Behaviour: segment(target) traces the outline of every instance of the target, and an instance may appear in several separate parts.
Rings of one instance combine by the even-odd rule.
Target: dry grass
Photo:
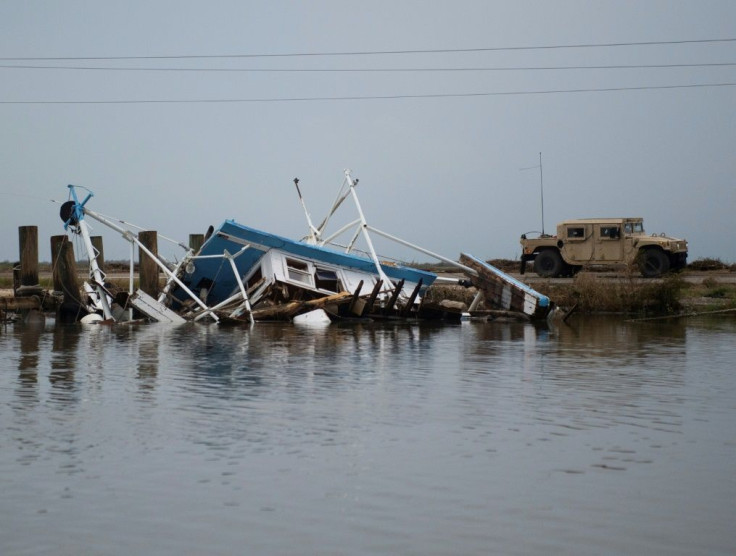
[[[730,271],[736,271],[736,264],[727,264],[716,258],[702,258],[691,262],[687,268],[696,271],[721,271],[725,270]]]
[[[553,284],[543,284],[536,288],[555,301],[557,305],[569,308],[576,306],[579,312],[588,313],[616,313],[639,314],[672,314],[681,311],[683,307],[681,298],[685,283],[679,275],[672,275],[660,280],[641,281],[630,275],[625,275],[618,280],[605,279],[595,273],[581,272],[573,279],[572,284],[557,285]]]

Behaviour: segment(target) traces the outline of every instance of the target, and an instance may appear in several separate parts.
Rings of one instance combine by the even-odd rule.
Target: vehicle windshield
[[[643,222],[625,222],[624,229],[626,234],[643,234],[644,232],[643,226]]]

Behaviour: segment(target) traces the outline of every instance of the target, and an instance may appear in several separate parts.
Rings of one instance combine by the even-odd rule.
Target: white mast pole
[[[346,177],[350,190],[352,196],[359,214],[361,225],[361,229],[367,244],[371,258],[381,279],[383,280],[384,284],[388,286],[392,285],[391,280],[387,277],[382,269],[373,245],[372,241],[368,232],[368,225],[367,223],[355,190],[355,185],[357,185],[357,180],[353,180],[350,174],[350,170],[345,170]]]
[[[319,238],[320,231],[316,229],[311,220],[311,218],[300,190],[299,185],[299,179],[295,177],[293,181],[297,190],[298,194],[307,222],[309,229],[308,243],[312,244],[316,244]]]
[[[104,280],[105,276],[99,267],[97,260],[97,252],[92,244],[88,226],[84,219],[85,213],[84,205],[93,195],[90,191],[86,198],[80,203],[77,197],[74,186],[68,185],[74,202],[73,214],[73,218],[81,236],[90,261],[90,271],[91,277],[95,283],[94,288],[103,311],[104,318],[107,320],[113,319],[112,313],[107,298],[107,294],[104,288]]]

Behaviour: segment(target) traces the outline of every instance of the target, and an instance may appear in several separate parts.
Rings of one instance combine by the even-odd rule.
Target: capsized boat
[[[311,310],[320,305],[331,306],[334,316],[361,317],[366,313],[374,316],[417,313],[422,295],[437,278],[436,274],[405,266],[376,263],[368,257],[290,239],[244,226],[232,220],[226,220],[205,242],[197,254],[190,256],[181,276],[182,282],[208,306],[215,307],[222,317],[229,305],[242,310],[229,314],[230,318],[237,318],[245,308],[258,320],[274,318],[290,318],[304,310]],[[191,317],[198,319],[197,308],[187,301],[186,290],[175,285],[170,294],[175,310],[192,307]],[[361,294],[373,294],[371,304],[361,298]],[[243,305],[247,299],[250,309]],[[387,306],[393,297],[392,307]]]
[[[544,319],[553,306],[548,298],[475,257],[463,254],[459,263],[368,225],[356,192],[358,181],[346,169],[343,184],[328,214],[318,226],[314,226],[296,178],[294,183],[307,220],[309,234],[301,240],[293,240],[227,220],[216,229],[210,228],[201,247],[196,252],[179,243],[186,251],[178,263],[172,264],[146,247],[135,232],[87,207],[91,192],[80,203],[74,186],[70,185],[70,200],[62,205],[61,217],[67,230],[82,236],[90,261],[90,281],[84,285],[90,302],[89,311],[99,313],[106,322],[132,319],[132,309],[149,320],[176,323],[190,321],[212,320],[218,322],[274,320],[291,320],[300,315],[319,310],[334,319],[449,318],[458,319],[467,313],[465,308],[424,300],[428,289],[439,281],[478,287],[478,292],[471,309],[483,299],[491,306],[525,315],[530,319]],[[119,232],[131,245],[130,287],[128,292],[112,293],[96,260],[97,255],[90,239],[85,215]],[[407,265],[381,261],[374,247],[372,233],[451,265],[470,279],[448,278]],[[168,279],[160,292],[133,291],[133,245],[157,264]],[[358,217],[328,236],[326,230],[332,218],[347,199],[352,198]],[[337,245],[337,238],[349,232],[353,234],[346,245]],[[359,238],[364,239],[365,251],[356,249]]]

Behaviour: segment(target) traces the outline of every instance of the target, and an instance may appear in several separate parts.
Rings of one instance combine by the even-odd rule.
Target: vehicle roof
[[[632,222],[643,221],[643,217],[620,217],[618,218],[598,218],[576,219],[571,219],[560,222],[561,225],[568,224],[593,224],[598,223],[609,224],[613,224],[625,222]]]

